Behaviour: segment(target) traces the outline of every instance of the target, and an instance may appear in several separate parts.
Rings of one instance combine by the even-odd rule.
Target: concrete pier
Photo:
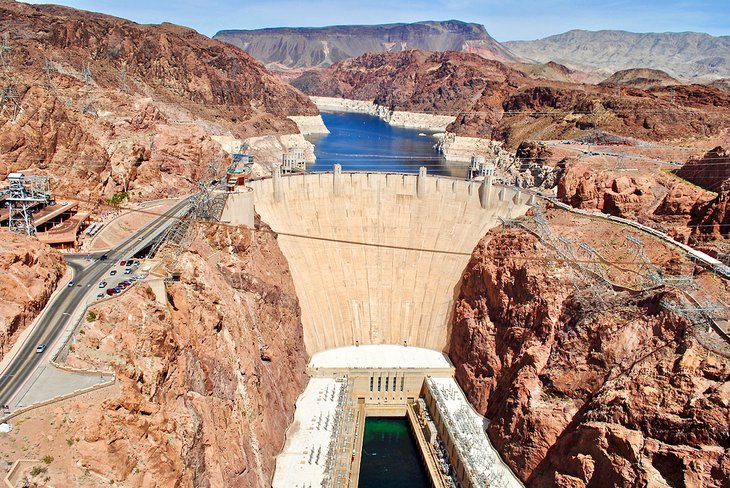
[[[342,192],[342,168],[341,164],[335,164],[333,172],[333,192],[334,196],[340,196]]]

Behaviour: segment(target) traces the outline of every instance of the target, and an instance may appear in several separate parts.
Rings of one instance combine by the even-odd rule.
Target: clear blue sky
[[[168,0],[60,0],[56,3],[78,8],[106,13],[142,23],[158,23],[166,21],[191,27],[208,36],[214,35],[218,30],[239,28],[244,29],[287,26],[317,26],[341,24],[366,24],[456,19],[484,24],[492,36],[501,41],[538,38],[578,28],[587,30],[618,29],[636,32],[695,31],[718,35],[730,35],[730,0],[584,0],[526,0],[516,1],[494,0],[272,0]]]

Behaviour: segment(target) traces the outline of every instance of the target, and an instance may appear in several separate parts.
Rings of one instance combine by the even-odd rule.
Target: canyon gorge
[[[638,66],[623,66],[620,45],[598,55],[591,36],[579,33],[527,43],[497,43],[480,24],[454,21],[299,29],[221,30],[213,39],[175,24],[143,24],[66,7],[0,0],[0,32],[4,33],[0,79],[5,94],[0,113],[0,180],[18,172],[49,176],[57,200],[75,199],[95,219],[105,213],[136,223],[112,245],[58,250],[32,236],[0,229],[0,359],[9,364],[42,315],[65,293],[88,293],[67,335],[34,352],[48,354],[39,370],[98,377],[100,384],[18,409],[2,408],[7,421],[0,430],[0,465],[16,486],[319,487],[295,469],[320,473],[321,486],[356,485],[366,405],[388,416],[419,415],[413,435],[433,450],[432,474],[458,472],[475,487],[468,463],[491,464],[490,487],[728,487],[730,476],[730,340],[726,314],[730,285],[719,266],[729,265],[730,211],[730,95],[707,59],[686,60],[712,40],[688,35],[682,57],[672,59],[663,43],[650,48],[651,35],[636,40]],[[391,165],[395,155],[367,153],[381,168],[351,171],[345,165],[314,171],[280,167],[288,150],[297,149],[312,170],[318,138],[328,133],[320,112],[375,116],[433,144],[433,154],[405,170]],[[469,418],[478,424],[467,445],[488,446],[470,460],[453,447]],[[437,172],[447,160],[465,174],[477,155],[486,163],[478,179]],[[118,268],[120,276],[145,275],[123,292],[105,293]],[[108,260],[110,267],[88,284],[77,277]],[[156,239],[147,235],[156,219],[172,223]],[[689,306],[710,310],[701,322],[686,310]],[[293,475],[276,478],[288,455]],[[396,142],[407,159],[413,149],[404,138]],[[677,244],[690,245],[707,260],[699,260]],[[463,395],[452,425],[446,416]],[[240,152],[254,157],[242,170]],[[32,391],[42,372],[22,386]],[[434,380],[456,381],[439,391]],[[453,464],[438,464],[441,450]],[[569,46],[585,42],[587,54]],[[187,203],[187,212],[167,211]]]

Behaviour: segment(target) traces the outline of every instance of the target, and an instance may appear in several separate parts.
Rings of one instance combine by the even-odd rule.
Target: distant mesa
[[[447,51],[461,51],[475,53],[483,57],[504,62],[514,62],[522,60],[491,37],[482,25],[454,20],[444,21],[426,21],[407,24],[403,23],[372,25],[335,26],[316,28],[275,28],[252,30],[224,30],[217,33],[214,38],[241,48],[273,70],[320,67],[326,67],[348,58],[356,57],[368,52],[395,52],[413,49],[436,52]]]
[[[636,68],[632,69],[622,70],[616,72],[608,78],[598,84],[602,86],[621,85],[625,85],[643,89],[680,85],[682,83],[665,72],[657,69],[641,68]]]

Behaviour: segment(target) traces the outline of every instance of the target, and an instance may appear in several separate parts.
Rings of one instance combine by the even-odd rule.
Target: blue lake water
[[[463,163],[447,162],[433,147],[436,142],[432,132],[391,126],[377,117],[365,114],[322,112],[322,117],[331,134],[307,137],[315,146],[316,163],[308,166],[309,171],[332,171],[334,163],[341,163],[344,171],[363,171],[410,172],[417,173],[420,166],[427,166],[429,174],[465,177],[467,173],[467,166]]]

